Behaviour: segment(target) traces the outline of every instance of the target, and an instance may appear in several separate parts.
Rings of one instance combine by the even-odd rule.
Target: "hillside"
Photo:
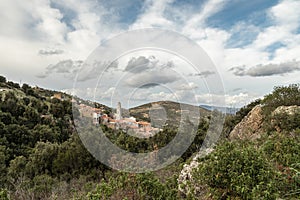
[[[225,138],[213,149],[207,149],[196,154],[190,163],[185,165],[179,176],[179,189],[182,193],[184,197],[191,196],[196,196],[200,199],[275,199],[300,199],[300,85],[295,84],[287,87],[281,86],[275,87],[273,92],[265,96],[263,99],[254,101],[240,110],[236,115],[228,117],[223,130]],[[209,154],[206,152],[213,152]]]
[[[201,119],[194,139],[188,149],[175,162],[160,170],[153,172],[136,174],[116,171],[96,160],[82,143],[74,126],[73,115],[72,104],[72,99],[76,99],[77,103],[106,109],[107,114],[113,112],[111,108],[62,93],[24,84],[20,86],[0,76],[0,199],[6,200],[11,199],[118,199],[212,199],[300,199],[300,85],[281,86],[275,87],[273,92],[262,99],[257,100],[242,108],[234,115],[226,115],[222,136],[215,147],[199,152],[206,135],[210,122],[210,116],[211,111],[182,103],[183,110],[178,103],[163,101],[146,104],[130,109],[130,114],[141,120],[149,120],[156,125],[169,124],[151,138],[136,138],[120,130],[111,129],[103,125],[96,126],[91,123],[86,130],[86,140],[95,138],[101,128],[108,139],[117,146],[129,152],[142,153],[155,152],[142,162],[146,165],[157,160],[166,161],[174,156],[181,143],[174,143],[169,152],[162,154],[156,151],[167,145],[177,135],[176,126],[179,122],[180,110],[187,116],[193,116],[192,112],[200,112]],[[114,166],[130,166],[132,161],[126,157],[119,160],[114,158],[119,155],[113,155],[106,159]],[[109,150],[102,145],[97,150],[106,155]],[[187,127],[186,134],[191,133]]]
[[[129,109],[130,115],[131,115],[140,120],[142,120],[150,122],[152,118],[152,122],[154,126],[162,124],[167,124],[173,126],[178,126],[181,120],[181,117],[183,113],[180,112],[184,111],[183,112],[187,111],[189,114],[189,116],[197,116],[204,117],[209,115],[210,111],[204,108],[199,107],[187,104],[180,103],[169,101],[157,101],[159,102],[155,102],[149,103],[132,108]]]
[[[177,193],[177,176],[181,168],[179,166],[200,148],[200,144],[203,140],[205,132],[200,130],[196,136],[195,141],[178,161],[168,167],[154,173],[137,175],[137,179],[129,185],[127,184],[130,174],[115,171],[104,165],[94,158],[83,145],[75,129],[73,118],[73,111],[78,114],[76,107],[72,109],[72,99],[76,100],[78,104],[83,104],[98,107],[104,107],[109,114],[112,109],[100,104],[80,99],[61,92],[53,91],[37,87],[32,87],[27,84],[20,85],[9,81],[4,77],[0,76],[0,199],[98,199],[99,194],[105,199],[120,199],[126,197],[131,200],[133,185],[135,190],[134,199],[145,197],[158,197],[163,194],[171,196],[176,199]],[[174,138],[177,132],[173,128],[169,127],[158,133],[153,137],[146,139],[140,139],[129,135],[124,132],[106,127],[107,126],[91,126],[88,134],[97,133],[99,128],[103,129],[104,133],[114,144],[127,151],[141,153],[153,151],[157,148],[162,148]],[[158,155],[161,160],[168,159],[172,156],[172,152],[168,152],[167,155]],[[106,189],[108,184],[115,190],[114,196]],[[127,163],[119,163],[108,158],[115,165]],[[101,148],[103,154],[110,149]],[[122,184],[115,184],[117,179]],[[146,186],[143,181],[149,182]],[[176,150],[177,146],[171,147]],[[205,125],[206,121],[201,124]]]
[[[211,111],[216,110],[223,113],[235,115],[234,114],[240,110],[240,108],[230,107],[225,107],[215,106],[205,105],[201,105],[199,106],[203,108]]]

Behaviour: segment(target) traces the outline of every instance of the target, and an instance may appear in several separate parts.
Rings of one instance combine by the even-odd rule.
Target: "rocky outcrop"
[[[199,162],[198,159],[202,157],[204,157],[213,151],[213,149],[211,148],[206,148],[208,149],[204,149],[197,153],[197,154],[192,160],[190,163],[191,164],[185,164],[182,169],[178,178],[178,188],[180,192],[183,196],[186,196],[191,193],[198,194],[198,196],[202,194],[199,193],[203,192],[202,188],[198,188],[197,186],[196,188],[192,187],[196,184],[193,184],[194,182],[192,175],[193,169],[197,168],[199,166]]]
[[[271,120],[271,126],[273,126],[277,132],[281,132],[283,130],[281,129],[287,126],[282,124],[283,119],[289,120],[285,118],[289,117],[287,116],[292,116],[298,114],[299,116],[300,112],[300,106],[295,105],[293,106],[280,106],[275,109],[271,114],[272,119]],[[288,123],[292,123],[290,120]]]
[[[229,135],[229,139],[243,139],[241,140],[247,139],[254,140],[261,137],[259,133],[262,127],[263,119],[262,110],[261,105],[257,105],[249,112],[247,116],[243,118],[241,122],[236,125]]]
[[[264,122],[261,105],[257,105],[249,112],[247,116],[243,118],[241,122],[236,125],[229,135],[229,139],[233,140],[236,139],[241,139],[243,140],[247,139],[254,140],[260,138],[261,134],[263,131],[262,127],[263,123],[271,123],[270,125],[274,127],[277,132],[281,131],[279,127],[276,126],[275,121],[273,118],[277,115],[284,114],[291,115],[295,115],[296,113],[300,113],[300,106],[295,105],[293,106],[280,106],[275,109],[272,113],[270,113],[271,118],[271,122]]]
[[[294,115],[296,113],[300,113],[300,106],[295,105],[293,106],[280,106],[275,109],[272,113],[272,115],[280,114],[284,113],[290,115]]]

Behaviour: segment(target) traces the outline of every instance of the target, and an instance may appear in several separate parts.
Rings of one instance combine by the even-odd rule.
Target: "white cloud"
[[[300,23],[299,19],[300,17],[300,11],[299,13],[300,5],[300,1],[296,0],[283,0],[278,4],[271,8],[268,12],[270,21],[271,19],[274,25],[268,27],[259,34],[256,39],[250,47],[252,46],[257,49],[262,49],[276,42],[288,43],[291,42],[288,38],[293,38],[295,35],[294,31],[298,30]]]
[[[251,96],[247,93],[238,93],[240,94],[232,95],[225,95],[225,100],[226,106],[230,107],[232,106],[237,107],[241,107],[239,106],[245,105],[249,103],[254,99],[256,98],[255,96]]]
[[[144,87],[146,88],[151,87],[158,85],[170,83],[174,82],[179,79],[178,75],[176,73],[169,70],[163,70],[161,71],[148,71],[137,74],[131,75],[126,79],[125,79],[124,83],[131,87],[135,88]]]
[[[59,43],[64,43],[64,39],[67,32],[68,32],[68,28],[66,24],[61,21],[63,17],[63,15],[60,11],[60,10],[53,8],[50,5],[50,1],[46,0],[35,0],[32,5],[35,5],[31,7],[29,5],[27,9],[31,12],[36,24],[34,24],[34,29],[42,40],[46,41],[53,44]]]
[[[48,56],[62,54],[64,53],[64,51],[60,49],[42,49],[40,50],[39,50],[38,54],[46,56]]]
[[[158,92],[160,93],[154,93],[150,94],[147,98],[147,100],[154,101],[162,101],[166,100],[171,101],[178,101],[178,96],[177,98],[176,94],[163,92]]]
[[[192,90],[198,88],[197,84],[193,83],[195,82],[189,82],[191,83],[182,84],[178,85],[176,89],[179,90]]]
[[[138,18],[130,27],[129,29],[149,28],[150,27],[174,28],[173,22],[169,20],[164,16],[164,12],[167,6],[175,0],[159,0],[161,1],[153,0],[147,0],[144,5],[144,11]]]
[[[245,19],[238,22],[230,29],[215,28],[208,24],[207,19],[223,9],[225,4],[231,2],[223,0],[207,0],[197,12],[190,8],[174,15],[176,9],[180,11],[185,7],[174,7],[173,0],[164,0],[160,1],[146,0],[140,13],[135,22],[127,26],[129,30],[138,28],[153,27],[159,27],[177,31],[192,39],[204,49],[212,59],[221,75],[226,88],[230,90],[238,85],[247,91],[257,91],[259,87],[260,94],[265,93],[274,85],[292,81],[287,77],[278,76],[276,80],[267,78],[253,81],[254,77],[260,74],[279,74],[287,71],[295,72],[288,75],[298,81],[296,69],[289,61],[298,60],[300,49],[300,36],[298,32],[300,23],[300,0],[282,0],[276,5],[266,11],[269,26],[263,27],[258,24],[253,24]],[[34,0],[29,3],[19,0],[13,1],[1,1],[0,24],[0,54],[3,55],[0,62],[2,72],[10,75],[15,74],[14,78],[19,80],[19,76],[24,76],[24,79],[31,80],[33,84],[43,83],[45,86],[59,89],[65,87],[61,76],[53,76],[41,79],[36,82],[35,75],[47,75],[47,66],[53,66],[61,61],[70,60],[85,60],[100,42],[122,31],[127,31],[118,22],[121,16],[111,11],[117,10],[104,8],[101,1],[89,0],[84,1],[78,0]],[[182,92],[191,88],[199,89],[193,82],[195,77],[190,76],[191,80],[187,80],[188,84],[182,85],[182,82],[176,82],[176,76],[166,70],[156,74],[143,72],[141,76],[127,77],[127,82],[132,88],[145,82],[161,84],[170,83],[179,90],[175,92],[178,97],[188,99],[189,95]],[[243,93],[226,96],[226,103],[233,102],[238,104],[247,98],[252,99],[251,93]],[[238,77],[227,71],[234,66],[246,66],[243,74],[251,76]],[[153,93],[152,97],[171,98],[167,92]],[[93,67],[85,78],[89,78],[91,74],[95,75],[98,69]],[[277,43],[281,45],[276,50],[272,50],[271,46]],[[200,99],[207,101],[209,96],[199,95]],[[235,47],[227,47],[229,39],[233,43]],[[65,68],[55,68],[57,73]],[[118,1],[115,6],[124,2]],[[251,31],[251,39],[247,36]],[[235,34],[239,35],[239,38],[235,38]]]
[[[55,73],[60,73],[65,75],[65,77],[72,79],[74,79],[75,75],[82,65],[83,61],[75,61],[68,59],[70,60],[65,60],[61,61],[56,64],[47,66],[46,71],[44,74],[41,74],[36,77],[42,78],[46,78],[49,75]]]
[[[223,95],[213,94],[205,93],[207,94],[196,95],[196,97],[199,103],[201,104],[205,104],[218,106],[233,107],[241,107],[245,105],[258,98],[258,96],[253,94],[245,93],[234,94],[230,95],[229,94]]]
[[[298,27],[299,29],[300,21],[299,23],[300,13],[299,11],[300,7],[300,1],[296,0],[283,0],[282,2],[272,7],[269,14],[274,21],[280,26],[286,27],[288,30],[292,31],[297,30]]]
[[[234,74],[238,76],[250,76],[257,77],[264,76],[283,75],[289,73],[295,72],[296,71],[300,71],[300,62],[293,60],[295,61],[284,62],[286,63],[272,64],[272,63],[264,65],[257,65],[248,69],[245,68],[245,66],[238,67],[234,67],[230,69],[231,72],[232,70]]]
[[[52,88],[56,88],[61,89],[70,83],[64,84],[60,77],[51,77],[51,79],[36,80],[36,75],[43,77],[47,66],[57,63],[63,60],[85,60],[90,53],[97,47],[101,40],[112,34],[114,27],[109,24],[114,20],[114,13],[110,13],[111,17],[104,20],[103,15],[109,14],[103,7],[92,0],[85,1],[75,0],[57,1],[59,0],[34,0],[29,3],[23,1],[17,0],[15,1],[0,1],[1,10],[0,15],[0,39],[1,45],[0,49],[1,55],[4,55],[0,61],[0,65],[4,67],[2,73],[18,81],[23,77],[31,84],[35,85],[42,82]],[[40,56],[42,55],[56,55],[54,56]],[[69,12],[73,13],[70,19]]]
[[[207,19],[214,14],[221,10],[224,5],[227,2],[224,0],[210,0],[206,2],[206,3],[202,8],[201,6],[201,10],[199,14],[195,14],[191,19],[189,19],[183,28],[183,33],[189,33],[191,30],[195,33],[192,35],[189,35],[194,38],[196,36],[195,32],[198,32],[195,30],[199,30],[199,27],[203,27],[204,26]]]

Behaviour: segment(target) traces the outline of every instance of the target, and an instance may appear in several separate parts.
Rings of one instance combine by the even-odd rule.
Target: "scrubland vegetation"
[[[300,106],[300,85],[292,85],[285,87],[275,87],[273,92],[241,109],[236,115],[230,115],[226,117],[221,139],[213,152],[207,156],[199,160],[199,165],[193,172],[194,182],[189,185],[192,192],[186,195],[179,192],[177,178],[184,164],[189,163],[192,157],[198,152],[205,137],[209,122],[209,116],[202,119],[194,141],[185,153],[173,164],[159,171],[139,174],[133,174],[115,171],[97,161],[85,148],[75,130],[72,111],[71,96],[64,94],[66,98],[62,101],[51,97],[55,92],[23,84],[22,86],[12,82],[8,82],[5,77],[0,77],[0,86],[3,90],[0,94],[0,199],[182,199],[284,199],[300,199],[300,112],[289,114],[284,112],[272,114],[274,110],[280,106]],[[103,129],[112,142],[126,150],[134,152],[149,152],[154,150],[154,146],[163,147],[176,135],[176,131],[169,126],[151,139],[138,139],[119,131],[102,126]],[[228,137],[233,128],[258,104],[262,106],[264,121],[260,138],[256,140],[229,140]],[[200,192],[194,192],[196,188],[200,188]]]

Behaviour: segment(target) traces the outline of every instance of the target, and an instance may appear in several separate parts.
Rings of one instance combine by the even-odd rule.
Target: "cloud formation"
[[[62,54],[65,52],[63,50],[59,49],[52,49],[48,50],[42,49],[40,50],[39,50],[38,54],[41,55],[49,56],[52,55],[57,55]]]
[[[181,90],[185,91],[188,90],[192,90],[198,88],[197,84],[193,83],[195,82],[189,82],[191,83],[181,84],[176,87],[177,90]]]
[[[156,85],[171,83],[176,81],[180,78],[174,72],[166,70],[162,70],[162,71],[157,70],[155,71],[148,72],[148,71],[140,73],[140,74],[132,76],[130,76],[124,81],[127,86],[134,88],[140,88],[138,87],[144,88],[148,88],[158,86]]]
[[[124,70],[125,71],[129,71],[133,73],[139,73],[149,68],[149,65],[151,61],[147,58],[143,56],[140,56],[137,58],[134,57],[130,59],[128,63]]]
[[[64,74],[66,78],[67,77],[70,78],[74,78],[76,73],[80,68],[83,63],[83,61],[74,61],[70,59],[69,60],[65,60],[61,61],[56,64],[52,65],[48,65],[47,69],[46,67],[46,72],[42,74],[36,75],[36,77],[41,78],[45,78],[51,74],[55,73]]]
[[[253,1],[249,7],[245,2],[244,13],[240,13],[242,9],[228,9],[228,7],[237,8],[242,5],[237,1],[215,0],[200,1],[154,0],[139,1],[138,7],[135,0],[126,5],[120,0],[105,1],[101,0],[67,0],[63,1],[55,0],[35,0],[30,4],[21,1],[17,4],[13,1],[0,1],[1,13],[0,22],[3,28],[0,28],[0,54],[4,55],[0,61],[1,73],[17,81],[21,76],[31,84],[42,84],[51,88],[60,89],[66,87],[63,82],[62,77],[73,78],[77,71],[77,60],[85,60],[100,42],[112,37],[118,33],[138,28],[161,27],[179,32],[193,40],[205,50],[217,67],[224,81],[225,88],[232,93],[237,91],[233,89],[240,86],[242,91],[253,91],[264,94],[275,85],[292,83],[297,81],[300,73],[299,62],[292,60],[299,60],[300,44],[300,36],[299,32],[300,22],[300,0],[285,0],[275,1],[266,5],[268,1]],[[176,82],[176,76],[164,79],[165,72],[156,80],[152,76],[152,66],[157,65],[162,69],[169,69],[175,64],[171,62],[155,63],[148,54],[117,65],[115,63],[105,70],[108,75],[112,74],[117,76],[119,72],[127,72],[132,75],[132,79],[128,78],[127,86],[141,84],[144,89],[154,87],[167,81],[178,88],[191,87],[187,85],[181,86],[182,82]],[[80,73],[77,81],[83,81],[98,77],[106,63],[91,64],[86,71]],[[201,78],[214,78],[212,71],[204,71],[197,74],[188,74],[190,79],[188,82],[195,82]],[[289,76],[280,76],[275,79],[251,81],[253,77],[262,77],[286,74],[290,72]],[[46,80],[39,80],[32,77],[32,72],[42,73],[36,76]],[[113,84],[109,75],[105,84]],[[51,73],[60,75],[46,79]],[[140,78],[145,78],[148,82],[142,82]],[[121,64],[127,68],[120,69]],[[258,9],[251,10],[251,6]],[[243,79],[237,78],[243,75]],[[175,62],[177,68],[179,63]],[[196,89],[201,92],[200,87]]]
[[[190,76],[198,76],[206,78],[211,75],[214,75],[215,73],[216,72],[212,71],[206,70],[208,71],[204,71],[196,74],[190,74]]]
[[[286,62],[278,64],[271,64],[261,65],[257,65],[248,69],[247,70],[245,66],[234,67],[229,70],[229,71],[233,71],[233,74],[237,76],[245,76],[260,77],[264,76],[283,75],[289,73],[295,72],[296,71],[300,71],[300,62],[293,60],[295,61]]]

